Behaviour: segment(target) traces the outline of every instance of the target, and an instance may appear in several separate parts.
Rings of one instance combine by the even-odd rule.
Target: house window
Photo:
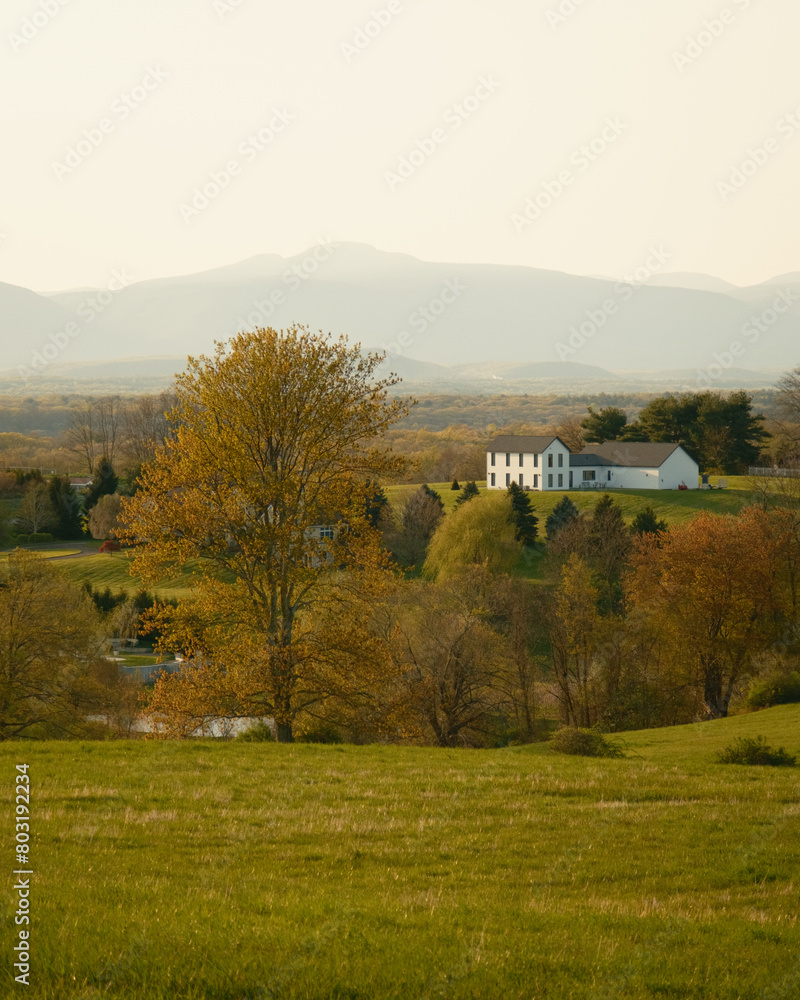
[[[609,481],[610,483],[611,477],[611,471],[609,470],[607,474],[607,481]]]
[[[506,461],[505,462],[506,466],[510,466],[510,453],[506,453],[505,457]]]
[[[558,456],[558,466],[559,468],[563,468],[563,453],[559,453]]]
[[[523,453],[519,453],[519,467],[523,467]]]
[[[510,474],[507,473],[505,478],[506,480],[506,486],[507,488],[510,484]]]
[[[538,489],[539,485],[539,478],[538,474],[534,474],[533,479],[533,485],[534,489]]]
[[[334,539],[335,535],[335,530],[333,526],[324,526],[319,528],[320,539]]]
[[[553,466],[553,456],[551,452],[549,455],[548,453],[548,467],[552,468]]]
[[[552,474],[548,474],[548,486],[551,487],[553,486],[553,476]]]
[[[563,487],[563,474],[559,474],[558,477],[558,485],[559,487]]]
[[[591,481],[595,480],[595,470],[583,470],[583,481]]]
[[[491,473],[491,486],[495,488],[496,482],[496,477],[495,473]]]
[[[519,486],[522,487],[524,486],[523,479],[523,474],[520,474],[519,477]]]
[[[534,464],[534,468],[538,468],[539,463],[538,462],[538,454],[534,452],[533,459],[534,459],[533,464]]]
[[[494,453],[491,453],[491,466],[495,466],[496,462],[496,453],[492,452]]]

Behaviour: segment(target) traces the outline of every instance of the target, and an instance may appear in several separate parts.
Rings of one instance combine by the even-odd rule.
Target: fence
[[[795,478],[800,478],[800,469],[794,468],[769,468],[749,467],[748,474],[755,477],[772,477]]]

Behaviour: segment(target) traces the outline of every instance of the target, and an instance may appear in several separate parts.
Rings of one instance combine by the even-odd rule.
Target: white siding
[[[506,489],[508,480],[520,484],[521,475],[523,488],[533,490],[563,490],[569,488],[569,450],[560,441],[554,441],[542,454],[524,453],[520,464],[520,452],[495,452],[495,465],[491,464],[492,453],[487,451],[487,488]],[[551,474],[553,478],[553,486],[548,486],[548,478]],[[552,467],[547,463],[552,455]],[[492,487],[492,474],[496,476]],[[563,478],[560,486],[558,476]],[[559,467],[559,455],[562,463]]]
[[[573,488],[581,488],[584,471],[594,471],[597,488],[618,489],[675,490],[683,483],[690,489],[698,489],[699,469],[697,463],[681,448],[675,450],[660,468],[613,466],[581,466],[569,468],[569,450],[559,441],[554,441],[544,452],[535,456],[531,453],[523,453],[521,465],[519,452],[497,452],[494,467],[491,463],[491,453],[487,451],[487,484],[488,488],[505,489],[508,481],[522,482],[523,488],[541,491],[557,491],[570,489],[570,470],[573,478]],[[493,472],[495,476],[494,488],[491,479]],[[562,466],[557,465],[561,454]],[[510,464],[505,464],[508,453]],[[559,474],[563,480],[559,486]],[[553,465],[549,465],[551,455]]]

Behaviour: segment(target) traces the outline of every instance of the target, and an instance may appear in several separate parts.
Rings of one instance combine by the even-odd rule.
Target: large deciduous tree
[[[636,541],[632,572],[627,581],[627,592],[631,607],[641,613],[664,645],[683,663],[685,680],[699,689],[708,718],[726,717],[735,685],[750,669],[756,656],[768,648],[782,634],[790,608],[779,568],[782,539],[765,512],[750,507],[737,518],[716,516],[704,511],[687,524],[674,526],[667,535],[642,534]]]
[[[16,520],[18,526],[23,532],[31,534],[44,532],[58,525],[58,514],[50,498],[48,487],[45,483],[34,482],[29,483],[18,509]]]
[[[74,699],[89,664],[99,651],[101,644],[99,617],[91,600],[83,590],[63,579],[58,571],[37,555],[17,549],[0,566],[0,740],[30,736],[74,735],[80,731],[82,723],[74,707]]]
[[[113,493],[102,496],[91,510],[88,517],[88,525],[91,536],[96,539],[108,539],[114,537],[121,508],[121,495]]]
[[[402,461],[374,444],[383,432],[408,410],[410,404],[387,397],[397,379],[373,380],[380,357],[295,325],[287,331],[259,329],[218,345],[214,357],[190,358],[186,372],[176,379],[177,404],[169,416],[175,432],[141,473],[139,491],[122,505],[127,528],[117,533],[137,545],[135,569],[147,580],[155,580],[174,567],[197,559],[196,599],[160,616],[167,642],[197,656],[195,670],[186,676],[182,691],[211,715],[225,701],[229,712],[274,716],[279,741],[291,741],[293,719],[306,702],[306,674],[313,672],[315,605],[330,588],[330,581],[349,567],[359,574],[384,564],[377,533],[364,517],[368,479],[401,473]],[[177,695],[182,680],[168,682]]]
[[[118,396],[104,396],[97,399],[90,397],[82,401],[73,409],[66,437],[70,449],[83,459],[87,472],[92,473],[100,456],[104,456],[110,463],[114,461],[123,420],[124,405]]]

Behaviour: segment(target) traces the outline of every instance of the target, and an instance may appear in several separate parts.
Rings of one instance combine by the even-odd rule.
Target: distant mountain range
[[[321,244],[293,258],[261,255],[230,266],[191,275],[129,283],[118,290],[84,289],[44,294],[0,283],[0,366],[9,376],[24,365],[23,381],[36,376],[102,377],[103,363],[138,356],[138,361],[119,362],[131,373],[165,379],[190,354],[203,353],[241,329],[269,325],[283,328],[295,321],[360,342],[367,349],[389,351],[389,367],[413,383],[540,382],[625,383],[629,388],[668,376],[692,388],[704,381],[716,387],[771,384],[777,373],[800,364],[800,274],[790,274],[744,289],[703,274],[654,274],[642,285],[515,266],[432,263],[354,243]],[[106,373],[120,375],[118,365]]]

